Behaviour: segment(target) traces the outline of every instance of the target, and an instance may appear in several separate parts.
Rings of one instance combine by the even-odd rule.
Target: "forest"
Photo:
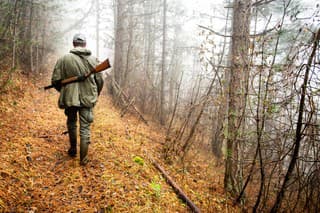
[[[320,75],[320,2],[305,0],[159,0],[0,0],[0,157],[0,212],[275,212],[320,212]],[[87,47],[100,62],[109,59],[111,68],[102,72],[105,83],[97,105],[91,130],[92,142],[88,153],[94,162],[83,168],[67,156],[68,142],[64,112],[57,107],[58,92],[53,89],[44,91],[43,87],[51,84],[51,77],[57,60],[72,49],[72,36],[77,33],[85,34],[87,41]]]

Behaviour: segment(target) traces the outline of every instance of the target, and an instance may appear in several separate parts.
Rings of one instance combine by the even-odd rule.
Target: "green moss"
[[[133,161],[142,166],[144,165],[144,159],[138,156],[135,156],[133,159]]]

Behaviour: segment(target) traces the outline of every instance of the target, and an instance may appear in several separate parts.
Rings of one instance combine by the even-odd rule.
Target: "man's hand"
[[[77,81],[83,81],[87,78],[86,75],[81,75],[83,76],[79,76],[77,77]]]
[[[57,81],[52,81],[52,84],[55,89],[60,92],[62,86],[61,81],[62,80],[55,80]]]

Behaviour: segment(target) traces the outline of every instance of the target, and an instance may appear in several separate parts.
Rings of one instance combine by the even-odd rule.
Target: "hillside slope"
[[[0,97],[0,146],[0,212],[89,212],[189,212],[188,208],[176,195],[161,175],[145,156],[147,152],[166,168],[171,176],[203,212],[237,212],[235,208],[230,206],[223,193],[222,186],[222,173],[213,169],[213,161],[195,155],[196,159],[183,169],[178,166],[169,166],[161,163],[159,151],[161,147],[162,136],[158,126],[154,125],[147,126],[132,115],[126,115],[122,118],[107,96],[101,96],[97,105],[94,110],[95,119],[91,129],[92,135],[92,142],[89,148],[89,157],[91,161],[86,167],[80,167],[78,158],[69,158],[66,152],[69,146],[66,132],[64,112],[57,107],[58,94],[54,90],[48,91],[39,90],[28,80],[21,77],[12,84],[10,92],[2,93]]]

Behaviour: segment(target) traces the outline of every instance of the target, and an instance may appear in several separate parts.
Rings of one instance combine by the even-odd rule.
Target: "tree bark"
[[[250,8],[251,0],[235,0],[233,4],[233,17],[231,50],[232,52],[229,89],[229,97],[228,120],[227,149],[225,169],[224,186],[227,191],[234,195],[236,191],[234,174],[236,174],[237,158],[237,149],[239,141],[239,133],[242,119],[241,117],[241,113],[244,103],[244,86],[245,82],[244,80],[245,74],[248,70],[248,60],[249,36],[250,14]]]

